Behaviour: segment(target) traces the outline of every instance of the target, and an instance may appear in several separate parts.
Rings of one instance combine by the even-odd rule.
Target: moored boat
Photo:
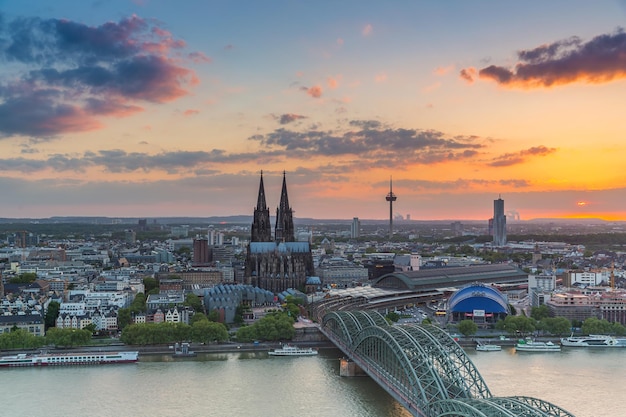
[[[591,335],[587,336],[571,336],[566,338],[562,338],[561,341],[562,346],[569,347],[626,347],[626,339],[619,339],[612,336],[606,335]]]
[[[48,353],[44,352],[35,354],[20,353],[20,354],[4,356],[0,357],[0,367],[16,367],[39,366],[89,365],[133,363],[138,361],[138,351],[123,351],[121,352],[80,352]]]
[[[546,342],[539,341],[535,341],[519,340],[515,347],[515,351],[534,352],[557,352],[561,351],[561,346],[550,341]]]
[[[479,351],[489,352],[490,351],[501,351],[502,347],[499,345],[491,344],[487,343],[477,342],[476,350]]]
[[[269,355],[274,356],[309,356],[318,355],[318,350],[311,348],[302,348],[292,345],[284,345],[280,348],[275,349],[272,351],[268,352]]]

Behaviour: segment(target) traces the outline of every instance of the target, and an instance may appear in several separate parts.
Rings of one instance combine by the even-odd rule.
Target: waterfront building
[[[448,310],[450,317],[450,321],[457,322],[464,320],[473,320],[476,324],[480,324],[494,323],[501,319],[505,319],[509,313],[508,308],[508,298],[496,288],[492,286],[477,284],[472,284],[457,291],[451,296],[448,302]]]
[[[578,292],[561,292],[557,293],[553,293],[550,298],[545,304],[550,309],[550,315],[554,317],[564,317],[570,320],[574,320],[583,321],[588,318],[593,317],[598,317],[598,308],[592,302],[589,296]]]
[[[40,314],[16,314],[14,315],[0,315],[0,334],[12,332],[10,331],[16,327],[24,330],[36,336],[44,336],[45,332],[44,320]]]
[[[626,291],[622,290],[611,290],[599,294],[596,298],[600,313],[601,318],[611,322],[615,322],[626,326]]]
[[[493,242],[494,246],[505,246],[507,242],[506,225],[506,217],[504,209],[504,200],[500,198],[494,201],[493,229]]]

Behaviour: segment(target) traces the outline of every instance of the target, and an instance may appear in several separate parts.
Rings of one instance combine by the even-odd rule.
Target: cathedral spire
[[[261,169],[260,178],[260,182],[258,195],[256,210],[265,210],[267,209],[265,193],[264,188],[263,176],[263,172]]]
[[[275,233],[275,240],[278,242],[291,242],[295,241],[295,235],[293,219],[293,211],[289,205],[286,181],[286,173],[284,170],[283,175],[283,181],[280,201],[279,206],[277,209]]]
[[[271,225],[269,211],[267,207],[265,195],[262,170],[261,172],[260,183],[257,201],[257,205],[254,210],[253,221],[251,229],[251,242],[271,242]]]

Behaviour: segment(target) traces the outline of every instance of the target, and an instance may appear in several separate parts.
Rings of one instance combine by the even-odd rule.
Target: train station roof
[[[372,287],[377,288],[414,291],[419,292],[427,290],[448,290],[452,288],[461,288],[474,282],[494,284],[527,283],[528,275],[514,264],[491,264],[459,267],[448,267],[418,270],[418,271],[395,272],[381,276],[376,281],[372,283]]]

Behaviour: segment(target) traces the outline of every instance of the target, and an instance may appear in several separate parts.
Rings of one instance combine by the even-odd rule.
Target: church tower
[[[244,282],[268,291],[278,294],[290,289],[306,291],[306,279],[314,274],[314,266],[310,242],[296,242],[294,230],[293,213],[288,200],[285,171],[283,174],[283,181],[280,202],[277,210],[274,240],[271,239],[271,230],[269,212],[266,203],[262,175],[260,185],[257,205],[255,209],[251,240],[248,245],[247,249],[244,273]]]
[[[251,229],[251,242],[272,242],[271,231],[271,226],[269,210],[267,207],[263,179],[263,174],[261,170],[260,184],[257,201],[257,205],[254,210],[253,221]]]
[[[282,242],[295,242],[295,233],[293,219],[293,211],[289,205],[286,182],[286,173],[283,171],[283,181],[279,207],[277,208],[275,232],[275,240],[277,243]]]

